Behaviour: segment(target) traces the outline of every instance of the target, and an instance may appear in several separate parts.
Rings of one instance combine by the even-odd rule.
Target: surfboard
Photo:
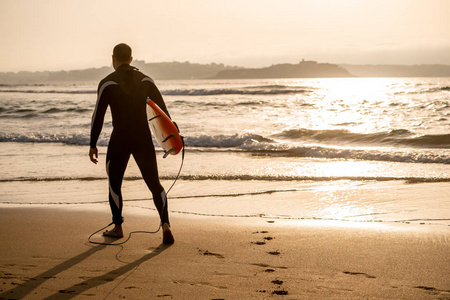
[[[156,140],[165,153],[163,157],[166,158],[169,154],[174,155],[178,154],[182,150],[183,146],[183,142],[181,137],[176,126],[170,119],[161,109],[156,103],[151,100],[152,99],[147,98],[147,112],[149,119],[150,127],[153,133]]]

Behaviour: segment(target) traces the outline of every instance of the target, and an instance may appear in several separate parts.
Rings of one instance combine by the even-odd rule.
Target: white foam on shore
[[[450,200],[448,196],[448,182],[449,166],[424,164],[388,163],[346,160],[332,160],[256,157],[226,152],[201,153],[188,151],[181,177],[169,195],[169,209],[172,213],[202,216],[268,218],[299,220],[323,220],[361,222],[408,222],[418,224],[450,225]],[[107,199],[107,183],[104,163],[106,148],[100,148],[100,162],[97,166],[88,161],[88,148],[58,144],[29,144],[8,143],[0,144],[2,152],[0,157],[4,172],[1,179],[0,206],[21,205],[39,205],[78,206],[98,204],[109,210]],[[154,210],[153,201],[135,163],[131,158],[123,186],[125,206],[145,211]],[[162,185],[167,188],[172,184],[181,162],[181,156],[176,156],[162,159],[162,153],[157,152]]]
[[[446,197],[448,190],[448,183],[434,183],[406,184],[400,181],[376,182],[362,181],[299,182],[233,181],[179,181],[169,195],[169,209],[171,213],[201,216],[238,217],[274,219],[367,222],[393,222],[421,224],[450,225],[450,200]],[[48,182],[9,182],[3,184],[0,206],[14,205],[65,206],[83,206],[95,204],[105,205],[105,210],[109,210],[107,198],[107,181],[80,181],[72,182],[50,181]],[[125,213],[127,209],[136,209],[144,211],[155,210],[151,195],[142,180],[124,182],[123,190]],[[169,186],[172,181],[162,181],[164,186]]]

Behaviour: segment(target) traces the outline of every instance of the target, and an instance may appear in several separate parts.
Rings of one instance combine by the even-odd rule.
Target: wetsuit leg
[[[124,175],[130,155],[130,152],[125,149],[122,149],[111,146],[111,142],[108,148],[106,161],[106,165],[109,182],[109,201],[113,218],[113,222],[115,225],[119,225],[123,223],[122,213],[123,201],[121,192],[121,188]]]
[[[140,170],[144,180],[146,183],[152,194],[154,203],[158,211],[161,220],[161,224],[169,223],[167,198],[165,191],[160,182],[159,177],[155,150],[152,142],[151,138],[148,140],[142,140],[139,146],[136,147],[132,153],[135,160]]]

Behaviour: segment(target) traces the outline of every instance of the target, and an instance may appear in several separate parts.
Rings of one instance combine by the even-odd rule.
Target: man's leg
[[[133,155],[140,170],[144,180],[146,183],[152,194],[154,203],[158,211],[160,217],[163,230],[163,242],[170,245],[174,240],[170,230],[170,226],[168,214],[168,206],[166,192],[160,183],[157,165],[156,155],[153,144],[150,139],[150,142],[143,143],[133,151]]]
[[[109,201],[112,214],[113,218],[113,222],[115,226],[113,230],[103,232],[105,236],[122,237],[123,233],[121,225],[123,222],[122,212],[123,202],[121,191],[121,189],[123,178],[127,165],[130,155],[129,153],[120,149],[114,149],[109,146],[108,150],[106,162],[106,168],[108,176],[109,186]]]

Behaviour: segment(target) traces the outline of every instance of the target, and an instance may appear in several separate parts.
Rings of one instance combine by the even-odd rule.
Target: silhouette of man
[[[121,188],[124,174],[130,155],[134,157],[144,180],[152,194],[154,203],[160,216],[163,232],[163,243],[172,244],[174,239],[170,229],[166,193],[160,182],[158,173],[156,155],[146,113],[147,97],[152,100],[170,117],[163,99],[153,80],[149,77],[130,65],[132,61],[132,49],[127,45],[122,43],[115,46],[113,50],[112,60],[115,71],[103,79],[99,84],[97,94],[97,103],[92,117],[89,156],[91,161],[97,165],[98,159],[98,150],[96,146],[103,125],[105,113],[109,105],[112,116],[113,129],[109,142],[106,159],[106,167],[109,183],[109,200],[114,228],[103,233],[104,236],[114,237],[118,238],[123,237],[122,225],[123,221],[122,212],[123,202]]]

